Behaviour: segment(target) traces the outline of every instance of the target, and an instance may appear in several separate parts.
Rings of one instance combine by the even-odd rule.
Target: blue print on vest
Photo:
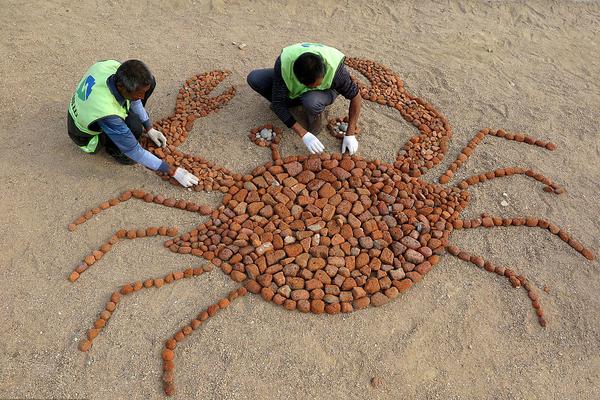
[[[89,75],[85,80],[86,81],[82,81],[77,90],[77,94],[79,98],[83,101],[87,100],[92,91],[92,88],[95,84],[95,80],[93,76]]]

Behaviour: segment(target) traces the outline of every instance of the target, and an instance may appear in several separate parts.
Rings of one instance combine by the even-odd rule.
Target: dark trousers
[[[323,112],[327,106],[334,102],[338,94],[334,89],[326,90],[310,90],[299,97],[294,99],[287,99],[287,107],[294,107],[301,104],[308,114],[319,114]],[[270,102],[271,102],[274,74],[274,68],[269,68],[265,69],[259,69],[251,71],[247,77],[247,81],[250,87]]]
[[[92,154],[96,154],[103,146],[107,152],[119,162],[125,164],[132,164],[134,162],[121,152],[117,145],[103,132],[101,132],[98,145]],[[69,137],[79,146],[86,146],[92,137],[92,136],[80,130],[75,124],[69,112],[67,112],[67,129]],[[132,133],[138,141],[143,133],[144,129],[142,122],[137,114],[130,112],[127,116],[124,122],[128,126]],[[144,106],[156,87],[156,80],[153,78],[149,89],[142,100]],[[94,129],[98,129],[98,127],[91,127]]]

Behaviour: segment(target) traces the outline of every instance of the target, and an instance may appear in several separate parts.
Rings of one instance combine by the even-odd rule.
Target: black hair
[[[127,60],[120,65],[115,74],[115,83],[123,86],[126,91],[130,92],[134,92],[144,87],[151,85],[152,81],[152,75],[146,65],[141,61],[133,59],[134,60]]]
[[[318,55],[310,52],[305,52],[296,59],[293,65],[293,71],[297,79],[303,84],[308,86],[312,84],[320,78],[322,78],[325,74],[325,65],[322,58]]]

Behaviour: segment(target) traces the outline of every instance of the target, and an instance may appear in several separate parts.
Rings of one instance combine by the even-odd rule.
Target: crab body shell
[[[209,222],[168,243],[172,251],[192,253],[207,258],[236,281],[243,282],[248,290],[289,309],[327,313],[347,312],[367,306],[384,304],[419,281],[438,261],[447,244],[453,228],[452,223],[468,203],[468,193],[455,188],[447,189],[410,176],[395,169],[393,165],[366,161],[358,156],[325,155],[319,156],[293,156],[258,168],[231,187],[224,197],[222,205]]]

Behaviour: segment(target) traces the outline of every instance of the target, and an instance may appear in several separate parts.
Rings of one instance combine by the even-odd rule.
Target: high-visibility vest
[[[326,90],[330,88],[337,69],[346,56],[338,50],[318,43],[299,43],[284,48],[280,56],[282,77],[289,92],[289,97],[292,99],[299,97],[304,93],[311,90]],[[325,74],[322,82],[318,87],[310,88],[301,83],[296,77],[293,71],[293,67],[294,63],[300,55],[308,52],[320,55],[325,64]]]
[[[84,151],[90,153],[94,152],[98,143],[98,137],[100,130],[92,130],[91,126],[100,119],[109,116],[117,116],[125,120],[129,111],[130,101],[126,100],[124,107],[119,103],[110,90],[107,84],[108,78],[115,73],[121,64],[120,62],[113,60],[107,60],[98,62],[91,66],[85,73],[72,97],[68,110],[75,124],[79,130],[92,136],[89,143],[85,146],[79,146]]]

